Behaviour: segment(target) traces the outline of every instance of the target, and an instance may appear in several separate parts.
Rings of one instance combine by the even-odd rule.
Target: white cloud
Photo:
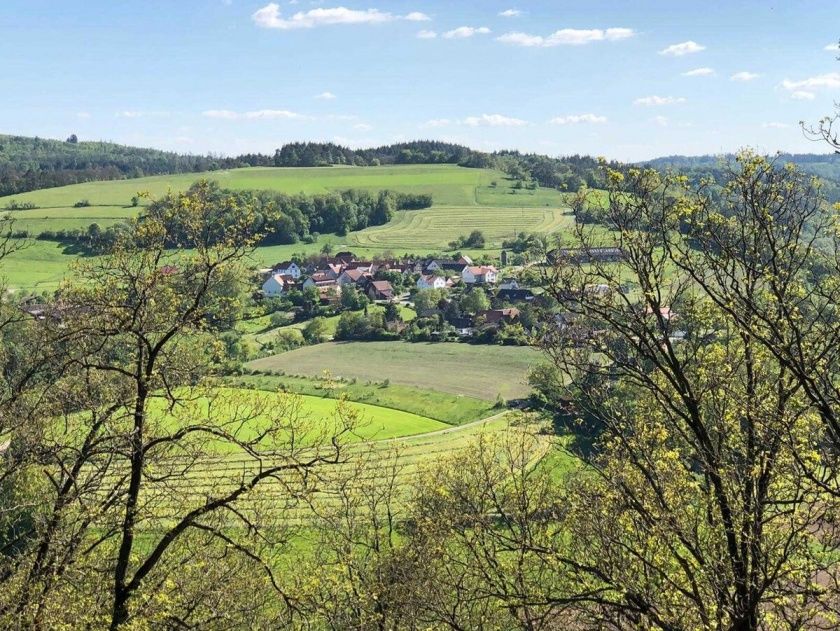
[[[147,117],[168,117],[170,112],[160,111],[150,111],[128,110],[116,112],[116,117],[121,118],[128,118],[133,119]]]
[[[359,123],[355,125],[354,124],[353,129],[361,131],[371,131],[373,128],[373,126],[369,124],[363,123]]]
[[[290,111],[286,110],[263,109],[254,111],[242,112],[242,113],[230,110],[209,110],[202,112],[202,115],[208,118],[227,120],[237,120],[241,119],[256,120],[276,120],[278,119],[295,120],[309,119],[310,117]]]
[[[590,113],[585,114],[561,116],[553,118],[549,121],[550,124],[557,125],[580,124],[599,124],[606,123],[607,119],[605,116],[597,115]]]
[[[497,14],[502,17],[517,17],[522,15],[522,11],[517,9],[508,9]]]
[[[832,52],[839,52],[840,50],[840,42],[833,42],[829,44],[827,44],[824,48],[824,50]]]
[[[445,127],[450,125],[452,121],[444,118],[438,119],[432,119],[427,121],[420,126],[423,128],[438,128]]]
[[[706,67],[701,67],[686,72],[680,73],[684,76],[689,77],[714,76],[715,72],[712,68]]]
[[[284,18],[278,4],[272,2],[254,12],[251,17],[258,27],[283,30],[305,29],[328,25],[377,24],[394,21],[400,19],[414,22],[431,20],[429,16],[421,12],[414,11],[402,16],[396,15],[376,9],[359,10],[349,9],[343,6],[331,8],[317,8],[306,11],[299,11],[288,18]]]
[[[660,51],[659,54],[669,56],[682,56],[702,51],[706,49],[706,47],[690,40],[688,41],[671,45]]]
[[[410,12],[402,18],[409,21],[419,22],[430,21],[431,17],[424,13],[415,11],[416,12]]]
[[[840,89],[840,73],[833,72],[807,78],[802,80],[796,81],[786,79],[780,84],[783,88],[790,91],[805,90],[812,90],[824,88],[835,89]]]
[[[76,113],[76,117],[79,119],[83,119],[84,120],[92,118],[91,117],[91,113],[85,111],[81,111]]]
[[[528,47],[553,47],[563,45],[583,45],[600,41],[617,41],[632,37],[636,34],[632,29],[620,27],[604,29],[561,29],[545,37],[521,32],[510,32],[502,35],[496,39],[506,44]]]
[[[786,129],[790,127],[790,125],[785,123],[777,122],[766,122],[762,124],[762,128],[779,129]]]
[[[791,93],[790,97],[795,100],[814,100],[816,96],[813,92],[811,92],[800,90],[796,90]]]
[[[662,96],[652,95],[653,96],[642,97],[634,100],[633,104],[643,106],[660,106],[684,103],[687,100],[683,97]]]
[[[326,91],[319,94],[314,97],[315,98],[319,100],[333,100],[337,98],[336,95],[328,91]]]
[[[491,32],[489,28],[485,27],[478,27],[462,26],[455,29],[448,31],[443,34],[443,37],[449,39],[460,39],[473,37],[474,35],[481,34],[488,34]]]
[[[762,75],[746,71],[742,71],[731,75],[730,79],[733,81],[746,82],[751,81],[760,77]]]
[[[203,112],[202,111],[202,115],[208,118],[232,120],[238,118],[239,116],[236,112],[229,110],[207,110]]]
[[[519,127],[527,125],[527,122],[521,119],[509,117],[498,114],[483,114],[480,116],[471,116],[464,119],[463,123],[468,126],[473,127],[483,126],[496,127]]]
[[[430,30],[422,30],[417,33],[416,37],[422,39],[433,39],[437,37],[437,32]]]
[[[663,127],[667,127],[670,122],[668,118],[664,116],[659,115],[651,119],[656,125]]]

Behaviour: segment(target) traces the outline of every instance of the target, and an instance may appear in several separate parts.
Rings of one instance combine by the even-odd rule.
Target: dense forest
[[[320,233],[335,233],[341,235],[370,226],[386,224],[396,211],[428,208],[432,203],[432,196],[424,194],[404,194],[386,190],[377,192],[351,190],[314,195],[288,195],[271,191],[233,191],[220,188],[216,182],[199,181],[190,188],[189,195],[198,196],[215,211],[207,239],[212,243],[221,242],[229,230],[243,221],[248,223],[248,229],[259,236],[256,242],[260,245],[289,244],[315,241]],[[94,222],[85,229],[45,231],[37,235],[19,234],[14,236],[58,241],[85,253],[102,253],[110,250],[131,232],[130,222],[119,222],[104,228]],[[166,220],[170,247],[179,247],[183,245],[188,229],[177,214],[168,214]],[[169,195],[151,205],[140,217],[140,223],[160,217],[162,208],[169,208],[173,196]],[[247,216],[242,215],[242,208],[249,209]]]
[[[658,158],[644,164],[660,170],[672,169],[688,176],[693,183],[698,184],[702,178],[711,177],[718,184],[726,179],[729,165],[734,161],[735,157],[730,155],[715,155],[687,156],[675,155]],[[794,164],[806,173],[817,176],[822,179],[823,192],[829,201],[840,201],[840,154],[790,154],[780,153],[777,157],[778,162]]]
[[[152,149],[131,147],[107,142],[79,142],[74,134],[65,141],[6,135],[0,135],[0,196],[11,195],[28,191],[83,182],[141,177],[151,175],[207,171],[218,167],[217,160],[207,156],[185,155]]]

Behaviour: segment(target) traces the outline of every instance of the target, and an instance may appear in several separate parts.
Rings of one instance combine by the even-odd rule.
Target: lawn
[[[334,376],[364,381],[381,382],[387,379],[394,383],[490,401],[500,396],[506,399],[520,398],[528,395],[527,374],[530,367],[540,361],[539,351],[526,347],[483,345],[473,345],[462,343],[354,342],[341,342],[316,345],[248,362],[248,368],[269,372],[281,372],[288,375],[321,376],[326,369]]]

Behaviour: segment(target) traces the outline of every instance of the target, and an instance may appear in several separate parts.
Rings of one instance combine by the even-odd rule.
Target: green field
[[[280,372],[290,375],[321,376],[326,369],[334,376],[365,381],[381,382],[387,379],[393,383],[491,401],[500,396],[506,399],[520,398],[528,395],[527,374],[529,368],[540,361],[540,354],[536,350],[526,347],[475,345],[459,343],[355,342],[345,342],[316,345],[252,361],[247,366],[264,372]]]
[[[252,387],[263,390],[275,391],[282,389],[291,392],[321,397],[336,397],[341,396],[351,401],[404,411],[441,421],[451,425],[459,425],[475,421],[488,416],[498,409],[493,401],[393,383],[387,385],[348,380],[270,375],[253,375],[236,378],[233,385]]]
[[[178,418],[204,418],[208,416],[208,409],[213,408],[212,418],[221,417],[226,421],[230,418],[254,416],[238,436],[243,439],[251,439],[255,430],[270,420],[263,415],[249,410],[279,410],[289,406],[300,419],[309,426],[317,428],[330,428],[335,422],[337,400],[317,396],[271,392],[264,390],[243,390],[235,388],[218,388],[214,394],[212,402],[203,397],[184,405],[172,416],[167,415],[164,401],[156,399],[150,411],[152,416],[161,418],[164,424],[176,424]],[[365,403],[345,402],[349,412],[355,416],[356,426],[350,439],[354,441],[369,440],[381,440],[430,432],[450,427],[443,422],[410,412]]]
[[[35,203],[39,208],[12,212],[15,230],[25,230],[34,236],[45,230],[84,228],[93,223],[105,226],[143,210],[131,207],[131,198],[142,191],[154,198],[172,191],[183,191],[199,178],[207,177],[230,189],[265,189],[283,192],[312,194],[354,188],[431,194],[435,203],[431,209],[399,212],[391,223],[342,236],[321,235],[315,243],[272,246],[257,249],[252,258],[254,266],[270,265],[296,254],[316,253],[328,242],[336,249],[350,248],[359,255],[367,257],[387,251],[420,255],[445,250],[449,242],[476,229],[483,230],[487,243],[486,249],[470,253],[497,255],[503,241],[521,231],[548,232],[566,229],[573,224],[563,194],[551,189],[517,189],[500,171],[464,168],[452,165],[403,165],[380,167],[273,168],[263,167],[102,182],[93,182],[42,190],[0,198],[0,213],[10,201]],[[0,271],[11,287],[30,290],[55,289],[75,256],[54,242],[35,242],[31,247],[10,257]],[[89,207],[73,208],[74,204],[82,200],[90,202]],[[140,207],[149,202],[145,199],[140,199]]]

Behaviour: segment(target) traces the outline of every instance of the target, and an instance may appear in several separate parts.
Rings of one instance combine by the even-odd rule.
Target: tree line
[[[214,182],[201,181],[191,187],[189,192],[206,195],[216,214],[212,237],[221,241],[228,227],[237,223],[236,210],[244,205],[253,210],[253,230],[260,235],[257,245],[293,244],[299,242],[313,243],[322,233],[335,233],[341,235],[368,227],[388,223],[396,211],[429,208],[432,203],[432,195],[399,193],[387,190],[376,192],[353,190],[313,195],[290,195],[269,191],[235,191],[224,189]],[[128,222],[119,222],[103,228],[95,222],[86,228],[54,231],[46,230],[37,235],[37,239],[58,241],[90,253],[105,253],[132,231]],[[187,227],[180,224],[177,214],[167,218],[170,247],[177,247],[183,239]],[[140,223],[156,217],[177,196],[171,195],[151,204],[138,219]],[[13,236],[24,237],[31,236],[17,232]]]

